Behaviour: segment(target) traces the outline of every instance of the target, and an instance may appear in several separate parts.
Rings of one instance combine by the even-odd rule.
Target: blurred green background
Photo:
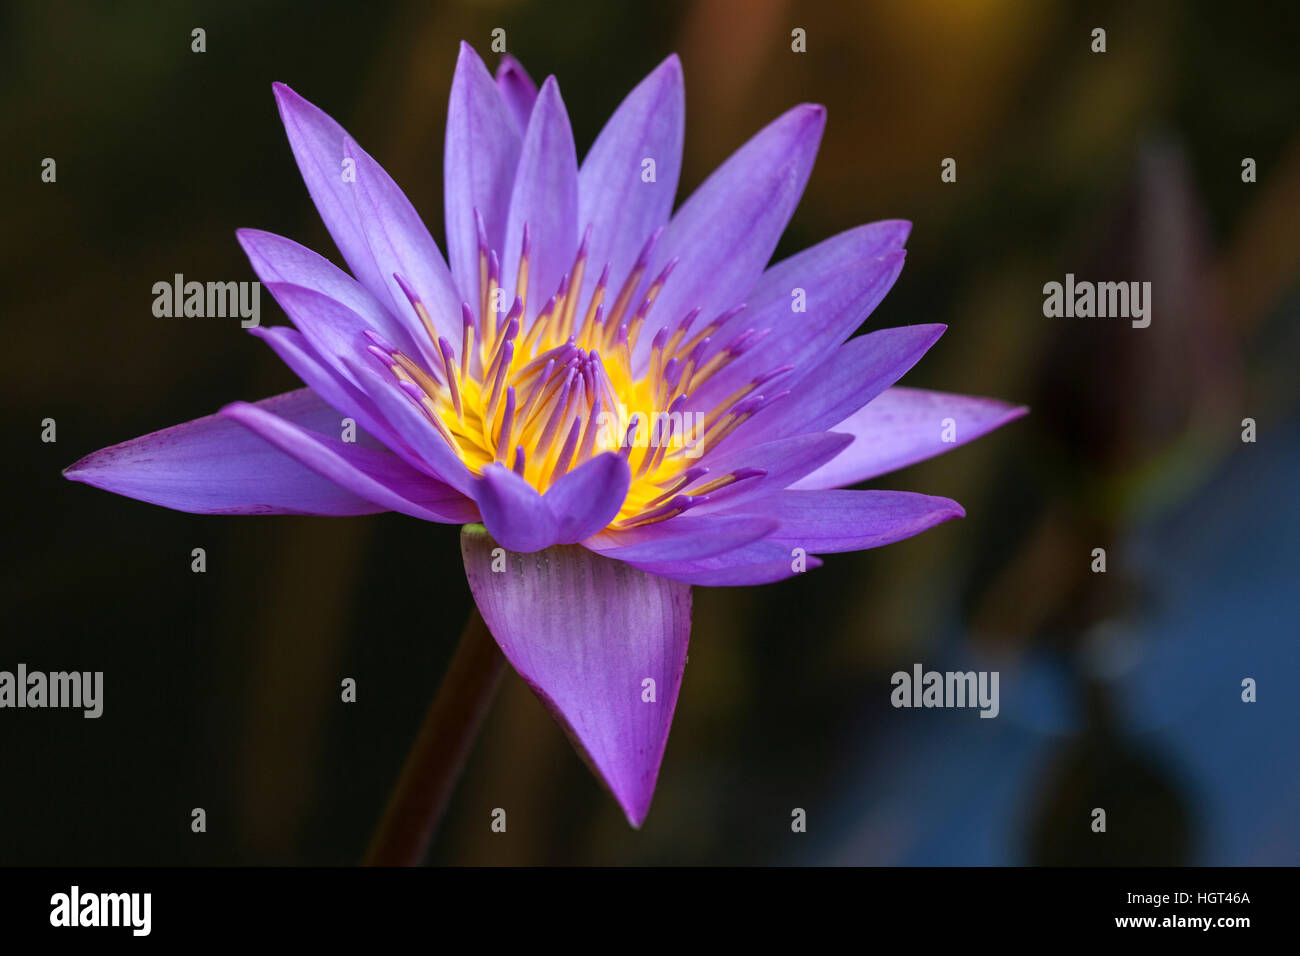
[[[206,279],[253,279],[233,230],[262,227],[336,256],[287,150],[269,86],[281,79],[337,118],[400,183],[441,242],[444,107],[461,38],[487,59],[494,27],[536,79],[557,75],[582,153],[624,94],[670,51],[684,60],[688,119],[681,199],[754,131],[797,101],[824,102],[830,117],[817,166],[776,258],[868,220],[912,219],[907,268],[866,328],[943,321],[951,328],[904,384],[1026,402],[1032,415],[978,442],[871,484],[957,498],[970,516],[884,550],[832,556],[818,572],[765,589],[696,589],[692,653],[653,808],[642,832],[632,832],[522,681],[508,673],[430,858],[437,863],[1242,863],[1300,863],[1300,697],[1298,332],[1300,309],[1300,15],[1295,4],[983,2],[476,2],[26,3],[0,10],[4,186],[5,540],[0,668],[104,670],[106,715],[95,722],[65,711],[0,711],[0,864],[349,864],[359,859],[471,605],[454,529],[391,515],[349,519],[203,517],[171,512],[64,481],[58,471],[93,449],[298,385],[270,351],[229,321],[153,318],[151,285],[178,272]],[[891,709],[889,675],[920,661],[929,669],[1000,669],[1002,715]],[[1065,276],[1153,281],[1154,322],[1043,318],[1042,285]],[[1108,833],[1090,833],[1091,808],[1107,808]],[[208,833],[190,833],[191,808],[207,809]],[[358,680],[358,703],[339,702],[342,678]],[[1090,573],[1093,547],[1107,548],[1109,572]],[[190,573],[193,547],[207,549],[208,573]],[[1240,701],[1241,678],[1259,682],[1259,702]],[[507,834],[489,831],[494,807],[508,810]],[[808,833],[790,832],[792,808],[808,811]],[[1107,29],[1107,53],[1090,52],[1092,28]],[[57,184],[39,181],[45,156],[57,159]],[[944,157],[957,159],[957,183],[939,181]],[[45,417],[57,420],[57,444],[38,440]],[[1258,442],[1240,441],[1244,417],[1257,419]],[[207,52],[190,52],[192,28],[206,29]],[[1242,158],[1257,160],[1258,182],[1241,181]],[[807,30],[807,53],[791,52],[793,28]],[[285,321],[265,296],[263,325]]]

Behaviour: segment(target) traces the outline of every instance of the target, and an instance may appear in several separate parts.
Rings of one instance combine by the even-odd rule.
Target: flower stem
[[[416,866],[422,862],[498,686],[505,661],[476,607],[469,617],[449,667],[429,709],[364,860],[366,866]]]

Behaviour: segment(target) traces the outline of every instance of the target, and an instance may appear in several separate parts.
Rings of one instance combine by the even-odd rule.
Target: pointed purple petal
[[[530,555],[508,554],[506,572],[492,573],[493,540],[478,526],[468,526],[462,533],[462,548],[470,587],[483,618],[509,661],[566,730],[572,741],[621,806],[632,826],[641,826],[651,802],[683,676],[689,636],[691,604],[689,587],[641,572],[628,565],[600,557],[579,546],[561,546]]]
[[[344,179],[344,161],[348,156],[344,143],[347,133],[335,120],[282,83],[274,83],[273,90],[290,145],[304,181],[322,219],[353,274],[375,297],[386,297],[384,278],[377,270],[357,214],[353,185]]]
[[[764,372],[787,365],[795,367],[792,376],[800,375],[798,370],[822,361],[849,338],[880,303],[901,272],[905,255],[900,244],[906,236],[907,223],[882,222],[851,230],[804,251],[767,270],[754,289],[745,295],[746,307],[714,334],[715,352],[748,329],[772,329],[762,347],[747,350],[698,389],[691,401],[693,407],[707,408]],[[876,257],[871,253],[897,242]],[[804,311],[793,310],[801,300]],[[796,300],[796,290],[803,294]]]
[[[588,268],[584,278],[581,302],[587,302],[604,267],[608,264],[615,291],[621,286],[650,235],[669,220],[680,174],[684,124],[684,85],[680,62],[675,54],[665,60],[628,94],[603,128],[584,159],[579,174],[579,229],[592,225]],[[654,160],[654,182],[643,181],[643,165],[646,159]]]
[[[488,532],[504,547],[512,551],[528,553],[542,550],[556,543],[558,536],[558,523],[547,502],[526,480],[511,470],[499,464],[486,466],[479,480],[475,496]]]
[[[837,277],[843,270],[903,249],[911,231],[911,222],[904,220],[879,220],[844,231],[770,266],[759,279],[747,301],[758,301],[771,297],[783,297],[788,304],[791,289],[797,286],[807,288]],[[827,301],[836,305],[844,304],[857,294],[850,290],[847,296],[837,290],[827,290],[824,294]]]
[[[820,106],[806,104],[794,108],[776,119],[741,147],[698,188],[673,217],[657,245],[648,274],[654,277],[671,258],[681,260],[650,311],[638,345],[638,354],[645,354],[656,330],[699,307],[705,316],[714,316],[739,303],[764,270],[798,202],[812,168],[825,120],[825,109]]]
[[[475,212],[482,217],[490,250],[503,251],[511,191],[520,154],[521,136],[492,76],[472,48],[462,42],[451,89],[444,148],[444,200],[448,262],[462,300],[469,303],[476,315],[479,308],[479,243]]]
[[[370,327],[395,342],[406,334],[406,328],[362,285],[323,256],[285,237],[259,229],[236,229],[235,236],[260,280],[267,286],[275,282],[304,287],[342,304],[359,315]]]
[[[1026,414],[1029,409],[994,399],[899,387],[886,390],[864,407],[834,427],[834,431],[852,434],[853,442],[832,460],[793,484],[792,489],[811,490],[846,486],[893,471],[942,453],[980,437]],[[953,426],[950,434],[947,423],[950,418]]]
[[[360,388],[372,401],[389,426],[400,436],[418,456],[425,469],[435,477],[470,498],[476,498],[477,482],[463,462],[421,410],[417,408],[393,380],[386,380],[377,372],[350,358],[345,358],[344,363],[358,382]]]
[[[877,396],[913,367],[943,333],[947,326],[932,324],[883,329],[852,339],[790,386],[790,394],[761,410],[720,443],[718,449],[733,449],[760,441],[830,429]]]
[[[249,333],[265,341],[299,378],[342,417],[351,417],[379,443],[400,454],[410,463],[415,464],[406,444],[381,416],[374,404],[363,392],[321,358],[299,330],[286,326],[259,327],[249,328]]]
[[[585,542],[589,548],[607,557],[628,562],[667,562],[699,560],[732,550],[762,539],[776,531],[779,525],[776,521],[760,517],[740,516],[723,516],[698,517],[689,514],[634,529],[606,532]]]
[[[392,278],[394,272],[401,272],[415,289],[436,321],[454,331],[460,301],[438,248],[409,201],[385,171],[333,119],[282,84],[274,84],[275,93],[294,154],[311,196],[355,277],[396,317],[395,321],[413,333],[409,339],[386,328],[394,319],[372,326],[403,346],[423,343],[428,338],[405,297]],[[296,278],[287,280],[315,287],[317,283]]]
[[[817,553],[828,553],[861,550],[893,543],[915,535],[945,521],[966,515],[958,502],[945,498],[908,492],[868,490],[828,490],[824,491],[785,491],[764,499],[753,508],[753,512],[777,519],[781,526],[771,537],[772,542]]]
[[[625,499],[632,475],[627,460],[616,452],[607,452],[593,458],[559,478],[547,491],[543,498],[558,522],[557,541],[562,544],[578,543],[602,530],[616,517]]]
[[[513,285],[521,252],[524,229],[528,229],[530,244],[527,319],[535,317],[558,287],[562,276],[572,269],[578,244],[578,187],[576,154],[570,123],[554,77],[547,77],[534,105],[524,137],[510,202],[502,261],[504,274],[510,276],[510,283],[502,282],[511,292],[504,301],[509,302],[519,290]]]
[[[691,512],[702,515],[719,510],[733,510],[743,502],[784,489],[833,460],[851,444],[852,436],[831,432],[793,436],[714,455],[705,454],[699,461],[710,469],[704,481],[735,472],[741,469],[756,469],[765,473],[750,480],[717,502],[705,502]]]
[[[297,462],[239,424],[220,415],[210,415],[94,452],[63,471],[66,478],[156,505],[199,514],[291,514],[354,515],[375,513],[386,509],[335,484]],[[340,415],[307,388],[259,401],[256,407],[323,434],[340,434]]]
[[[718,555],[692,561],[644,563],[634,565],[650,573],[684,583],[700,586],[746,586],[773,583],[819,567],[823,563],[812,554],[794,554],[792,547],[768,539],[754,542]]]
[[[478,513],[472,502],[442,483],[413,469],[392,453],[359,446],[306,429],[256,405],[240,402],[225,406],[219,414],[238,423],[294,460],[337,485],[384,508],[429,521],[448,523],[460,523],[477,520]]]
[[[404,349],[414,349],[415,343],[408,334],[409,329],[363,286],[324,257],[290,239],[260,230],[240,228],[235,234],[263,285],[289,284],[306,288],[338,302],[358,316],[365,325]]]
[[[319,359],[354,385],[360,384],[344,360],[364,354],[369,341],[363,336],[368,326],[362,317],[338,301],[309,288],[287,283],[269,282],[266,287],[294,325],[305,337]]]
[[[427,360],[437,362],[437,349],[395,276],[400,275],[421,301],[439,334],[454,337],[461,333],[460,307],[462,302],[440,250],[407,197],[383,168],[349,137],[345,141],[345,149],[356,162],[354,189],[356,213],[376,270],[388,294],[387,304],[405,326]]]
[[[496,72],[496,82],[502,98],[515,122],[521,136],[527,127],[531,111],[538,94],[537,86],[520,62],[509,54],[503,54]]]
[[[472,496],[473,480],[461,460],[423,415],[399,390],[396,380],[386,381],[372,369],[365,324],[361,317],[338,302],[312,290],[292,285],[273,283],[266,286],[307,340],[315,356],[340,378],[354,400],[347,407],[356,409],[357,419],[410,464],[428,471],[463,494]],[[307,374],[302,362],[289,362],[301,374]]]

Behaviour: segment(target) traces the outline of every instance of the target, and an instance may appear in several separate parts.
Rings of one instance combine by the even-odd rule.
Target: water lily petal
[[[244,228],[238,237],[265,286],[299,329],[309,329],[311,336],[285,326],[256,326],[247,331],[264,340],[297,375],[334,409],[356,420],[367,431],[413,466],[421,467],[420,460],[403,437],[389,425],[338,355],[370,344],[359,334],[369,327],[395,343],[407,341],[405,329],[357,282],[310,250],[277,235]]]
[[[965,516],[964,509],[956,502],[946,498],[907,492],[872,490],[827,490],[823,491],[784,491],[766,498],[753,507],[753,512],[779,520],[780,527],[769,539],[775,543],[816,553],[828,553],[868,549],[902,540],[950,519]]]
[[[336,301],[360,317],[361,322],[403,349],[416,350],[410,328],[396,317],[360,283],[319,254],[287,238],[256,229],[239,229],[235,234],[263,285],[284,284],[304,287]]]
[[[273,90],[284,126],[296,161],[314,204],[336,245],[353,274],[373,295],[384,301],[387,297],[385,279],[377,270],[361,223],[358,217],[353,185],[344,178],[344,161],[348,156],[344,143],[347,133],[335,120],[282,83],[273,83]]]
[[[386,379],[379,373],[350,358],[344,358],[344,363],[358,382],[360,388],[372,401],[389,426],[400,435],[418,456],[424,470],[468,497],[476,498],[477,483],[462,460],[421,410],[416,408],[394,381]]]
[[[504,248],[505,230],[514,177],[520,154],[521,138],[517,125],[485,65],[469,45],[462,41],[449,101],[444,152],[444,200],[448,262],[462,301],[468,302],[476,315],[479,310],[479,241],[475,215],[481,216],[489,248],[500,251]]]
[[[508,554],[505,572],[492,572],[492,551],[496,543],[478,526],[468,526],[461,534],[467,577],[482,617],[507,658],[561,724],[581,754],[616,798],[632,826],[641,826],[651,802],[683,676],[690,629],[691,589],[595,554],[579,546],[559,546],[532,554]]]
[[[572,269],[578,245],[578,186],[576,153],[571,126],[554,77],[548,77],[541,87],[525,133],[509,207],[503,254],[503,286],[509,293],[502,304],[507,311],[514,296],[521,291],[515,284],[515,272],[520,257],[525,226],[529,236],[529,265],[525,319],[532,319],[558,289],[562,276]]]
[[[880,303],[901,273],[905,254],[900,246],[908,224],[888,222],[853,229],[796,255],[769,269],[746,297],[746,308],[725,323],[714,336],[714,354],[748,329],[771,330],[761,347],[749,349],[713,376],[692,397],[692,407],[707,409],[758,375],[783,366],[794,366],[790,376],[829,355],[849,338]],[[882,245],[897,241],[900,245],[877,256],[869,255]],[[780,387],[780,380],[773,380],[766,388]]]
[[[439,355],[437,347],[396,278],[399,274],[423,305],[437,333],[454,340],[462,333],[459,295],[440,250],[409,200],[384,169],[348,136],[345,140],[345,151],[356,163],[353,187],[357,216],[377,273],[384,284],[392,312],[410,329],[412,338],[427,361],[436,365]]]
[[[265,286],[297,329],[303,334],[320,360],[356,387],[360,382],[349,366],[349,360],[359,355],[364,355],[370,342],[363,334],[368,327],[363,318],[340,302],[312,289],[288,283],[268,282]]]
[[[301,464],[337,485],[384,508],[429,521],[455,523],[477,520],[478,513],[473,503],[444,484],[410,467],[394,454],[353,444],[309,430],[253,404],[238,401],[224,407],[219,414],[239,423]]]
[[[801,196],[813,164],[825,122],[825,110],[821,106],[806,104],[793,108],[761,130],[711,174],[674,215],[656,247],[648,275],[653,278],[672,258],[680,261],[650,311],[637,345],[638,356],[647,354],[656,330],[698,308],[706,320],[739,303],[762,273]]]
[[[584,158],[579,175],[579,229],[592,225],[588,262],[580,302],[587,302],[603,269],[608,264],[612,294],[617,292],[651,234],[670,218],[680,172],[685,119],[684,84],[680,60],[672,54],[633,89],[611,116]],[[653,161],[653,180],[646,182],[647,160]]]
[[[732,449],[756,442],[832,428],[893,384],[914,366],[943,333],[947,326],[932,324],[878,330],[850,340],[788,387],[790,393],[761,410],[718,444],[717,450]]]
[[[819,567],[822,563],[816,556],[802,552],[797,553],[789,546],[769,540],[760,540],[717,555],[692,561],[670,562],[635,562],[636,566],[650,573],[680,582],[700,586],[746,586],[773,583]]]
[[[512,117],[521,136],[527,127],[530,114],[538,93],[537,86],[520,62],[509,54],[504,54],[499,62],[495,77],[500,94]]]
[[[341,418],[350,417],[362,426],[364,433],[373,436],[378,443],[400,454],[411,464],[415,464],[414,457],[399,434],[391,428],[368,397],[321,358],[301,332],[287,325],[249,328],[250,333],[266,342],[295,374],[323,400],[338,412]]]
[[[751,306],[772,299],[779,299],[789,305],[791,289],[798,287],[810,290],[810,303],[814,300],[813,290],[824,283],[841,281],[840,272],[902,250],[911,232],[911,223],[904,220],[881,220],[849,229],[774,264],[766,269],[747,298]],[[822,303],[832,306],[831,311],[839,311],[860,294],[860,290],[839,285],[821,291]]]
[[[720,510],[731,510],[746,501],[784,489],[833,460],[851,444],[852,436],[835,432],[817,432],[779,439],[726,452],[703,455],[699,461],[711,470],[700,481],[706,481],[744,469],[756,470],[763,473],[738,483],[734,487],[713,495],[711,500],[692,508],[690,513],[704,515]]]
[[[400,392],[395,380],[385,381],[368,364],[372,359],[366,348],[370,344],[363,334],[366,328],[362,318],[338,302],[312,290],[287,284],[271,283],[268,287],[277,301],[306,338],[317,358],[342,378],[349,392],[354,391],[364,398],[346,407],[356,407],[356,417],[409,463],[424,470],[472,498],[473,479],[463,462],[423,414]]]
[[[286,514],[359,515],[384,511],[385,507],[343,488],[301,464],[233,420],[215,413],[94,452],[63,471],[64,476],[111,492],[177,510],[203,514]],[[340,415],[309,389],[301,389],[255,403],[258,408],[321,434],[338,433]]]
[[[793,484],[792,489],[808,490],[843,487],[896,470],[947,451],[980,437],[1026,414],[1029,409],[994,399],[900,387],[887,390],[835,427],[835,431],[852,434],[853,442],[830,461]]]
[[[719,515],[701,518],[687,513],[669,520],[630,529],[604,532],[584,542],[586,546],[607,557],[630,562],[665,562],[698,560],[726,552],[765,538],[777,530],[779,522],[759,517]]]
[[[519,475],[499,464],[486,466],[480,478],[475,496],[488,532],[507,549],[520,552],[535,552],[555,544],[558,539],[558,523],[548,504],[531,484]]]
[[[617,515],[625,499],[631,479],[630,467],[623,456],[615,452],[606,452],[591,459],[559,478],[543,496],[557,522],[557,541],[563,545],[580,542],[606,527]]]

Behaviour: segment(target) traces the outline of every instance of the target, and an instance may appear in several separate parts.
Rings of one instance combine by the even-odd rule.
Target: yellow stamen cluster
[[[751,415],[761,395],[742,403],[761,382],[749,382],[707,413],[685,408],[689,395],[758,338],[746,331],[728,348],[710,350],[710,338],[737,310],[723,315],[691,335],[698,310],[655,336],[646,359],[636,362],[636,348],[647,314],[671,272],[672,262],[650,283],[634,312],[628,312],[645,275],[650,244],[606,311],[607,268],[578,316],[586,262],[585,240],[570,275],[525,328],[520,327],[528,308],[528,243],[526,230],[514,302],[504,316],[498,306],[502,297],[497,257],[480,247],[480,321],[466,304],[459,350],[439,334],[424,304],[402,283],[440,361],[429,368],[389,345],[372,348],[468,468],[477,475],[494,462],[514,470],[543,493],[560,477],[595,456],[612,450],[626,456],[632,475],[630,490],[612,526],[624,528],[659,521],[681,512],[705,495],[750,475],[729,474],[700,483],[708,469],[691,465]]]

